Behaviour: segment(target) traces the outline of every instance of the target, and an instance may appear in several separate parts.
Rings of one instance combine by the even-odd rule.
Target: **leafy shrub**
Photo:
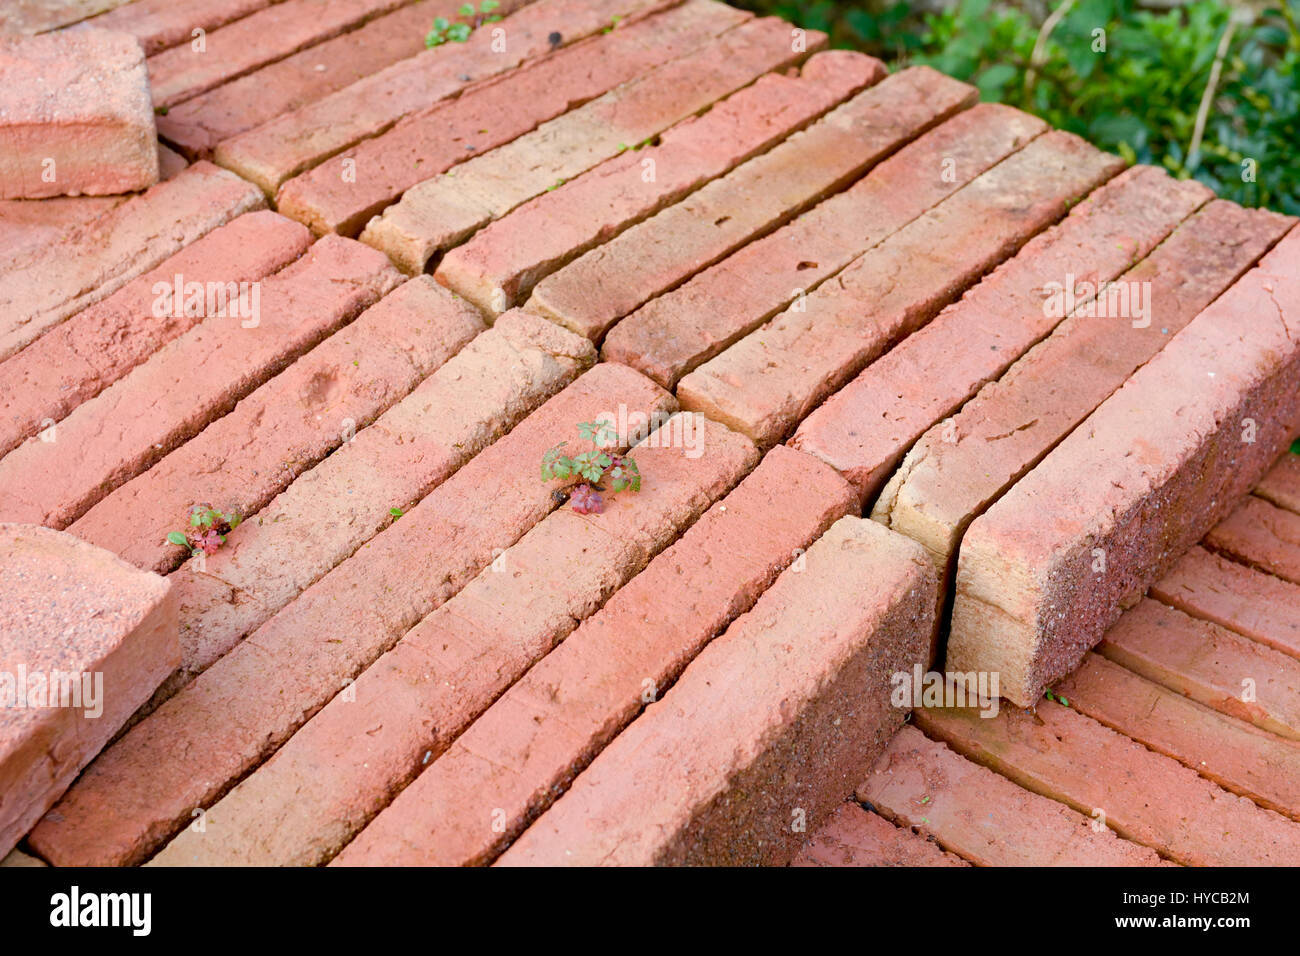
[[[580,438],[591,443],[593,448],[573,456],[562,454],[567,442],[554,446],[545,453],[541,465],[541,478],[543,482],[559,480],[572,482],[566,487],[557,491],[556,495],[561,498],[567,497],[575,512],[584,514],[602,513],[604,505],[603,493],[636,492],[640,490],[641,478],[637,464],[630,456],[607,453],[604,449],[611,443],[614,433],[612,426],[602,422],[587,422],[577,425]]]

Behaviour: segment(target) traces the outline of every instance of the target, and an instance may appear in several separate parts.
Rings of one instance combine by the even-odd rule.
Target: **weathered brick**
[[[1300,425],[1300,279],[1280,279],[1254,269],[1204,311],[967,530],[960,553],[947,663],[955,670],[1000,670],[1002,694],[1023,707],[1037,700],[1043,688],[1068,673],[1111,624],[1253,485]]]
[[[5,519],[64,528],[112,490],[146,469],[232,407],[240,399],[395,286],[401,277],[379,253],[353,241],[330,237],[315,244],[301,259],[262,283],[260,319],[214,314],[166,345],[123,378],[71,412],[49,437],[31,438],[0,461],[0,515]]]
[[[296,477],[329,454],[412,389],[483,329],[482,317],[470,304],[457,300],[427,277],[410,280],[239,402],[235,408],[143,474],[121,486],[70,526],[72,533],[112,551],[136,565],[163,573],[173,569],[186,550],[165,542],[167,532],[183,528],[192,505],[206,502],[226,512],[246,516],[257,512]]]
[[[790,825],[795,813],[815,829],[851,793],[865,761],[874,760],[906,716],[889,702],[891,675],[919,663],[926,652],[936,594],[935,576],[919,546],[867,520],[841,518],[805,553],[806,567],[787,569],[749,611],[699,653],[672,688],[617,737],[499,860],[503,864],[783,863],[797,851],[799,836]]]
[[[945,851],[933,842],[908,830],[898,827],[848,801],[835,809],[828,820],[799,852],[790,865],[802,867],[895,867],[970,866],[965,860]]]
[[[387,132],[285,183],[275,197],[278,210],[306,224],[319,234],[331,232],[352,236],[409,188],[483,152],[499,147],[654,67],[704,46],[713,36],[734,27],[741,14],[707,0],[690,0],[682,5],[543,58],[447,102],[408,117]]]
[[[571,180],[528,201],[442,257],[434,277],[493,315],[525,299],[537,282],[591,248],[652,215],[798,129],[873,78],[870,59],[844,50],[814,54],[797,74],[772,73],[736,93],[703,114],[674,126],[653,143],[623,152],[575,180]],[[651,167],[655,172],[651,182],[645,180]]]
[[[1300,455],[1293,453],[1287,453],[1282,455],[1254,489],[1254,493],[1275,505],[1300,514]]]
[[[1035,140],[856,260],[831,283],[822,286],[679,381],[677,393],[682,404],[742,431],[764,447],[779,441],[818,404],[894,343],[922,326],[965,288],[1018,249],[1035,234],[1064,215],[1072,202],[1118,171],[1120,161],[1063,132],[1051,132]]]
[[[1168,757],[1155,752],[1085,716],[1053,702],[1039,702],[1036,714],[1003,707],[995,719],[983,719],[976,709],[917,709],[913,721],[930,737],[941,740],[962,755],[984,765],[1025,788],[1066,804],[1091,819],[1101,820],[1122,837],[1149,846],[1164,857],[1186,865],[1207,866],[1300,865],[1300,825],[1221,788]]]
[[[972,103],[974,89],[926,68],[912,68],[888,77],[773,148],[586,254],[537,284],[525,307],[598,341],[616,320],[719,260],[749,240],[777,228],[830,193],[842,189],[906,141]]]
[[[556,506],[549,487],[536,479],[541,455],[574,427],[622,404],[649,413],[673,409],[674,401],[646,379],[623,367],[603,364],[589,371],[474,459],[362,549],[319,580],[251,636],[123,736],[86,769],[79,781],[28,837],[35,849],[52,862],[141,863],[190,820],[193,809],[209,806],[248,773],[415,624],[449,598]],[[330,635],[326,640],[304,641],[303,634]]]
[[[66,26],[124,4],[130,0],[11,0],[0,13],[0,30],[9,33],[36,34]]]
[[[63,234],[56,242],[26,248],[0,270],[0,361],[6,358],[72,314],[103,299],[128,282],[207,233],[243,213],[264,206],[263,197],[248,183],[207,163],[198,163],[87,223]]]
[[[1250,566],[1296,584],[1300,584],[1300,514],[1278,507],[1262,498],[1252,495],[1246,497],[1229,515],[1205,536],[1205,547],[1226,554]]]
[[[0,159],[0,199],[115,194],[148,188],[159,180],[157,143],[143,52],[130,35],[97,30],[60,33],[36,37],[0,36],[0,87],[5,90],[4,108],[0,112],[0,136],[6,144]]]
[[[0,868],[13,867],[44,867],[48,865],[37,857],[31,856],[19,850],[15,849],[2,858],[0,858]]]
[[[612,18],[622,15],[624,24],[655,10],[670,6],[675,0],[535,0],[497,25],[509,39],[503,52],[493,50],[494,36],[490,30],[476,30],[465,44],[448,43],[402,61],[303,108],[219,143],[213,159],[273,195],[288,179],[369,138],[386,132],[404,115],[425,110],[479,82],[495,77],[556,48],[550,37],[559,34],[561,47],[609,27]]]
[[[176,276],[199,283],[256,281],[284,267],[305,252],[311,241],[310,231],[298,224],[263,209],[241,216],[207,234],[101,301],[60,324],[0,365],[0,457],[42,428],[60,420],[148,358],[157,349],[202,321],[200,314],[154,315],[155,283],[174,286]]]
[[[210,31],[269,6],[277,0],[132,0],[124,5],[78,24],[74,29],[97,28],[121,31],[135,35],[147,55],[193,40],[194,29]]]
[[[933,836],[942,846],[981,866],[1156,866],[1162,863],[1155,851],[1119,838],[1108,828],[1094,829],[1092,821],[1074,810],[1025,789],[932,740],[915,727],[905,726],[896,734],[857,791],[857,797],[900,827],[910,827]]]
[[[1300,741],[1300,661],[1207,621],[1199,620],[1146,598],[1120,618],[1097,647],[1100,654],[1134,672],[1216,710],[1283,737]]]
[[[798,560],[806,547],[851,508],[849,489],[833,471],[790,449],[775,448],[739,486],[702,516],[689,530],[512,686],[350,843],[337,860],[340,865],[463,865],[489,862],[561,794],[570,782],[644,706],[647,688],[667,687],[700,649],[738,615],[747,611],[783,568]]]
[[[178,659],[176,604],[168,583],[70,535],[34,526],[0,523],[0,590],[5,594],[5,625],[0,634],[0,800],[0,857],[7,853],[62,793],[123,722],[149,695]]]
[[[1248,797],[1266,808],[1300,820],[1300,747],[1196,703],[1091,652],[1080,666],[1055,691],[1070,702],[1070,706],[1157,752],[1172,757],[1225,789]]]
[[[1153,583],[1149,592],[1151,596],[1192,616],[1213,622],[1294,657],[1300,658],[1300,586],[1249,568],[1198,547],[1192,548],[1177,561],[1165,576]]]
[[[753,83],[766,72],[794,66],[807,55],[792,48],[789,25],[775,18],[761,18],[728,31],[706,45],[659,66],[544,124],[515,140],[407,190],[400,201],[372,220],[360,238],[385,252],[406,272],[422,272],[435,254],[461,242],[484,225],[534,197],[639,144],[650,141],[672,125],[707,109],[715,100]],[[807,109],[823,110],[837,99],[885,75],[880,62],[858,55],[846,63],[842,81],[820,97],[811,97]],[[814,32],[809,43],[814,50],[825,45],[826,35]],[[508,307],[500,302],[497,313]]]
[[[1183,223],[1145,259],[1119,277],[1111,289],[1122,290],[1122,297],[1106,291],[1079,309],[950,418],[938,423],[919,439],[881,493],[871,517],[922,543],[933,556],[942,578],[949,579],[961,539],[970,522],[1019,479],[1247,269],[1287,230],[1289,219],[1216,199]],[[1062,296],[1056,297],[1055,307],[1067,309]]]
[[[933,320],[871,364],[805,419],[790,443],[830,463],[856,487],[865,505],[874,498],[911,444],[937,420],[955,411],[986,382],[995,379],[1061,320],[1044,311],[1044,276],[1074,277],[1076,295],[1111,280],[1145,256],[1213,193],[1194,181],[1177,181],[1155,167],[1136,167],[1122,173],[1090,194],[1059,224],[1035,237],[1016,255],[939,313]]]

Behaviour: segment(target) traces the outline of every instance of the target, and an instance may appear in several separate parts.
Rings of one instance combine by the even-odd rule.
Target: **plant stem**
[[[1219,42],[1206,87],[1197,113],[1192,137],[1188,150],[1184,168],[1190,173],[1198,166],[1200,149],[1209,112],[1221,75],[1223,62],[1226,57],[1241,14],[1241,10],[1233,10]]]
[[[1025,78],[1025,88],[1027,96],[1031,94],[1037,79],[1038,71],[1046,57],[1046,47],[1049,37],[1056,27],[1074,5],[1075,0],[1065,0],[1049,15],[1043,23],[1033,48]]]

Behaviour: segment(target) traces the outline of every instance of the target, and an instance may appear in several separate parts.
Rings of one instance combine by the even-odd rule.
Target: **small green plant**
[[[214,554],[225,542],[228,534],[241,523],[242,519],[238,513],[222,513],[205,503],[192,506],[188,531],[184,532],[173,531],[167,534],[166,539],[169,543],[189,548],[191,556],[202,552],[208,555]]]
[[[629,456],[610,453],[604,450],[613,443],[617,433],[612,426],[603,422],[584,422],[577,426],[580,438],[592,444],[592,448],[573,456],[562,454],[568,443],[563,442],[546,451],[541,464],[542,482],[567,481],[568,485],[554,493],[559,500],[567,499],[579,514],[599,514],[604,510],[604,493],[615,494],[623,491],[638,492],[641,486],[641,476],[636,462]]]
[[[464,43],[468,40],[473,30],[485,23],[500,21],[501,17],[493,13],[500,5],[499,0],[483,0],[476,9],[473,3],[465,3],[458,9],[458,15],[461,19],[454,22],[445,17],[436,17],[431,29],[425,38],[425,47],[430,48],[450,42]]]
[[[1300,455],[1300,438],[1298,438],[1291,444],[1290,449],[1291,453],[1296,455]]]
[[[1058,703],[1067,708],[1070,706],[1068,699],[1053,692],[1053,691],[1049,689],[1045,691],[1044,695],[1047,700]]]

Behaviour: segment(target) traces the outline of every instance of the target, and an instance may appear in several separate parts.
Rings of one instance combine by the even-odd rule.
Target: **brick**
[[[1209,622],[1199,620],[1147,598],[1129,611],[1107,633],[1097,649],[1103,656],[1151,680],[1218,711],[1278,735],[1300,741],[1300,661]]]
[[[1105,827],[1095,831],[1090,820],[1075,810],[1029,791],[958,754],[911,726],[904,726],[892,740],[857,791],[857,797],[900,827],[912,827],[936,839],[940,845],[981,866],[1158,866],[1163,862],[1153,850],[1124,840]]]
[[[1177,181],[1155,167],[1134,167],[1096,189],[1059,224],[1043,232],[927,324],[870,365],[805,419],[790,443],[830,463],[856,487],[864,504],[871,502],[911,445],[936,421],[954,412],[987,381],[994,380],[1061,320],[1044,311],[1044,276],[1075,276],[1075,290],[1082,302],[1086,289],[1113,280],[1157,246],[1175,226],[1213,195],[1194,181]]]
[[[1263,807],[1300,820],[1300,746],[1223,715],[1141,677],[1091,652],[1076,671],[1055,689],[1057,694],[1069,700],[1071,707],[1155,751],[1175,759],[1224,788],[1247,797]]]
[[[415,624],[447,600],[556,506],[550,488],[537,480],[537,465],[545,451],[580,423],[622,404],[648,413],[673,409],[672,398],[629,369],[605,364],[589,371],[476,457],[362,549],[321,578],[243,642],[132,729],[89,766],[79,781],[28,837],[36,851],[52,862],[140,863],[191,819],[192,810],[210,805],[263,760]],[[303,641],[303,634],[330,634],[329,640]]]
[[[309,225],[316,233],[358,234],[366,223],[409,188],[479,154],[497,148],[654,67],[705,45],[711,37],[734,27],[741,15],[707,0],[688,0],[686,4],[560,51],[403,120],[381,136],[368,140],[284,184],[275,197],[278,210]]]
[[[313,246],[301,259],[261,284],[260,322],[231,315],[213,314],[157,351],[152,357],[62,420],[48,442],[40,437],[27,440],[0,462],[0,517],[64,528],[115,488],[139,474],[230,409],[243,397],[397,285],[400,276],[376,251],[334,236]]]
[[[890,76],[776,146],[567,265],[536,285],[525,307],[598,341],[613,323],[653,297],[667,291],[721,259],[746,242],[780,226],[831,193],[844,188],[903,143],[971,103],[973,89],[925,68],[913,68]]]
[[[1166,575],[1151,585],[1150,596],[1191,616],[1215,623],[1296,658],[1300,658],[1300,587],[1272,576],[1243,566],[1199,547],[1193,547],[1177,561]]]
[[[220,143],[214,150],[214,160],[259,186],[268,195],[274,195],[286,181],[366,139],[389,130],[403,115],[424,111],[482,81],[493,78],[555,48],[549,38],[558,32],[561,47],[604,29],[621,13],[625,23],[654,10],[668,7],[674,0],[534,0],[498,25],[509,39],[504,52],[494,52],[491,31],[476,30],[465,44],[445,44],[399,62],[314,103]]]
[[[1191,866],[1295,865],[1300,862],[1300,825],[1227,791],[1166,756],[1159,754],[1083,715],[1053,702],[1039,702],[1036,714],[1003,707],[995,719],[983,719],[975,709],[917,709],[913,720],[926,734],[1027,789],[1061,802],[1094,820],[1096,810],[1105,814],[1105,824],[1126,839],[1151,847],[1163,857]]]
[[[146,188],[159,180],[157,143],[143,52],[132,36],[104,31],[80,31],[33,37],[0,37],[0,87],[5,89],[5,104],[0,113],[0,133],[6,148],[0,158],[0,199],[117,194]]]
[[[871,522],[846,516],[807,550],[804,570],[787,569],[749,611],[700,652],[669,691],[616,738],[575,781],[571,789],[526,831],[498,862],[512,865],[573,864],[785,863],[798,851],[800,838],[790,825],[796,810],[814,829],[851,793],[865,760],[872,761],[904,720],[905,711],[890,704],[890,675],[920,662],[927,648],[937,582],[919,547]]]
[[[1077,310],[952,417],[936,424],[917,442],[882,492],[871,517],[923,544],[935,560],[941,576],[950,579],[961,538],[970,523],[1020,478],[1260,257],[1286,231],[1286,218],[1261,210],[1250,210],[1216,199],[1183,223],[1145,259],[1115,280],[1122,299],[1106,293]]]
[[[708,108],[715,100],[755,82],[765,72],[796,66],[807,54],[792,50],[789,25],[775,18],[762,18],[740,25],[702,47],[659,66],[544,124],[515,140],[405,191],[400,201],[369,223],[361,238],[385,252],[406,272],[423,272],[432,258],[522,203],[639,144],[649,141],[673,125]],[[833,102],[885,75],[880,62],[858,55],[844,64],[842,81],[809,99],[806,109],[823,110]],[[814,32],[810,45],[815,49],[825,46],[826,35]],[[777,137],[769,131],[764,141],[773,143]]]
[[[595,360],[589,343],[537,317],[515,312],[503,316],[494,328],[483,333],[347,445],[304,474],[228,538],[227,544],[202,567],[188,565],[171,576],[179,594],[183,664],[160,693],[168,696],[391,523],[390,508],[413,505],[574,378]],[[322,512],[334,516],[328,523],[317,519]]]
[[[1288,453],[1282,456],[1266,474],[1254,490],[1254,494],[1281,508],[1300,513],[1300,455]]]
[[[703,419],[695,427],[708,456],[695,456],[683,447],[660,447],[654,438],[632,449],[647,479],[640,493],[613,497],[600,516],[582,516],[566,508],[552,513],[499,558],[505,569],[486,568],[457,595],[422,621],[356,680],[354,697],[343,694],[326,706],[265,764],[206,812],[206,833],[181,833],[151,861],[157,865],[219,864],[236,861],[293,865],[327,861],[431,759],[531,665],[564,637],[755,464],[757,456],[751,442]],[[332,769],[326,781],[314,770],[325,762]]]
[[[176,605],[168,583],[70,535],[43,528],[0,523],[0,587],[5,595],[6,624],[0,638],[0,789],[0,857],[6,854],[65,790],[83,768],[174,665],[178,657]]]
[[[1038,465],[971,525],[962,541],[947,662],[955,670],[1000,670],[1002,695],[1024,707],[1034,702],[1046,686],[1068,673],[1111,624],[1255,483],[1300,424],[1300,312],[1300,279],[1271,278],[1257,270],[1247,274],[1194,320]],[[1097,571],[1098,553],[1106,560],[1104,573]]]
[[[0,31],[8,33],[35,34],[66,26],[121,5],[130,0],[15,0],[6,4],[0,16]]]
[[[852,803],[846,803],[835,809],[828,820],[799,852],[790,865],[801,867],[903,867],[970,866],[968,862],[941,849],[937,844],[909,830],[900,828]]]
[[[668,292],[647,302],[616,325],[607,336],[601,351],[606,359],[630,365],[667,387],[756,328],[849,263],[1047,129],[1043,121],[999,104],[976,104],[903,147],[843,193],[832,196],[782,228],[752,242]],[[918,177],[918,169],[932,172]]]
[[[212,31],[204,36],[202,49],[195,49],[194,42],[181,44],[148,57],[149,78],[155,108],[168,108],[310,46],[335,37],[362,24],[370,18],[392,11],[402,4],[404,0],[284,0]]]
[[[38,858],[31,856],[19,850],[15,849],[2,858],[0,858],[0,868],[11,867],[43,867],[48,865]]]
[[[307,249],[312,239],[307,228],[263,209],[243,215],[205,235],[148,272],[130,281],[116,292],[54,328],[0,365],[0,456],[50,423],[57,422],[147,359],[158,348],[182,334],[203,318],[197,314],[154,316],[155,282],[174,286],[176,276],[199,283],[256,281],[291,263]]]
[[[697,117],[684,121],[663,134],[656,142],[623,152],[582,175],[519,206],[498,222],[490,224],[463,245],[443,254],[434,277],[492,314],[523,301],[538,281],[587,251],[677,201],[715,177],[758,154],[858,89],[855,70],[868,70],[873,61],[858,54],[836,51],[814,54],[796,75],[771,73]],[[654,182],[645,183],[646,159],[654,161]]]
[[[843,481],[830,470],[789,449],[774,449],[738,487],[704,514],[692,527],[510,688],[353,840],[336,860],[341,865],[463,865],[488,863],[564,791],[570,782],[642,708],[647,687],[668,687],[695,654],[733,619],[748,610],[783,568],[791,564],[831,523],[849,511],[850,497]]]
[[[966,287],[1013,253],[1036,233],[1063,216],[1071,203],[1117,171],[1120,160],[1098,151],[1067,133],[1053,132],[1040,137],[853,262],[832,282],[819,288],[682,379],[676,391],[683,405],[736,428],[766,447],[783,439],[813,408],[893,344],[924,324]]]
[[[191,41],[194,28],[210,31],[265,8],[277,0],[133,0],[126,4],[82,22],[75,29],[90,27],[125,32],[135,36],[147,55]]]
[[[168,532],[183,528],[192,505],[207,502],[226,512],[247,516],[256,512],[300,474],[329,454],[417,385],[484,328],[482,318],[470,304],[455,299],[428,278],[408,281],[238,403],[233,409],[150,469],[103,499],[69,528],[74,534],[114,552],[135,565],[164,573],[177,566],[185,550],[164,541]]]
[[[1207,548],[1230,556],[1252,567],[1300,585],[1300,514],[1278,507],[1263,499],[1252,495],[1245,498],[1228,517],[1210,531],[1204,540]]]
[[[158,134],[191,158],[208,158],[217,143],[305,106],[425,49],[424,38],[435,16],[455,18],[460,5],[453,0],[422,0],[376,18],[351,32],[316,45],[179,104],[157,118]],[[497,12],[507,12],[520,1],[503,5]]]
[[[67,232],[51,244],[26,248],[0,271],[0,362],[72,314],[103,299],[128,282],[207,233],[243,213],[265,205],[256,189],[229,173],[206,163],[197,163],[167,182],[159,183],[90,222]]]

